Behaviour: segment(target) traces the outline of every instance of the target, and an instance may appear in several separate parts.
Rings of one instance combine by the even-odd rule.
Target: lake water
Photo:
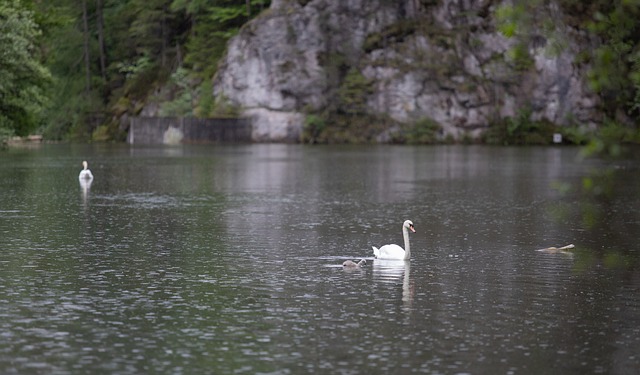
[[[469,146],[442,147],[254,145],[159,147],[132,147],[125,145],[44,145],[31,149],[12,149],[0,152],[0,374],[459,374],[637,374],[640,368],[640,157],[637,152],[620,160],[581,159],[577,148],[500,148]],[[418,232],[411,236],[411,261],[374,261],[371,245],[402,244],[401,224],[411,218]],[[87,160],[95,178],[90,186],[80,186],[78,178],[82,160]],[[343,270],[342,261],[368,258],[364,268]],[[564,252],[541,252],[536,249],[575,244],[575,248]]]

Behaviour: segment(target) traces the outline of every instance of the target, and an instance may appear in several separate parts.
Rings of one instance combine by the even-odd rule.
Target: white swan
[[[88,168],[88,164],[86,160],[82,162],[83,168],[84,169],[80,172],[79,177],[80,180],[92,180],[93,178],[93,176],[91,172]]]
[[[406,260],[410,260],[410,253],[409,230],[415,233],[414,225],[410,220],[406,220],[403,224],[402,230],[403,234],[404,243],[405,249],[395,244],[385,245],[378,249],[377,247],[373,246],[374,256],[378,259],[385,259]]]

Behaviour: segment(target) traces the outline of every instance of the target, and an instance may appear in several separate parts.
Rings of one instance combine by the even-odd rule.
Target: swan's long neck
[[[409,233],[407,228],[403,226],[402,232],[403,230],[404,246],[405,254],[404,259],[406,260],[410,259],[410,246]]]

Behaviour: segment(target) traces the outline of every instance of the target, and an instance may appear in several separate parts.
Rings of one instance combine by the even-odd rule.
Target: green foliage
[[[514,5],[509,5],[507,4],[499,6],[496,11],[496,19],[498,27],[498,31],[506,37],[510,38],[514,37],[518,34],[518,30],[523,28],[523,24],[526,20],[527,14],[524,3],[517,3]]]
[[[229,6],[230,4],[226,6],[215,6],[208,8],[211,12],[210,16],[209,16],[211,20],[218,24],[223,24],[237,21],[240,17],[245,18],[246,14],[244,6]]]
[[[517,70],[524,71],[531,69],[534,65],[533,59],[529,52],[529,45],[536,32],[544,33],[548,39],[554,39],[554,25],[543,22],[541,25],[534,26],[536,21],[532,10],[541,3],[537,0],[523,2],[516,2],[512,5],[507,4],[499,6],[496,11],[496,20],[498,29],[503,36],[517,40],[515,45],[507,51],[507,57]],[[552,47],[558,47],[556,42]]]
[[[149,100],[165,101],[163,94],[169,95],[170,102],[162,106],[165,113],[205,116],[218,112],[237,113],[237,108],[224,102],[216,104],[210,89],[210,81],[229,38],[237,33],[243,24],[270,5],[268,0],[237,1],[233,0],[113,0],[87,1],[87,24],[89,33],[85,36],[82,3],[74,0],[51,0],[39,3],[35,16],[47,31],[40,50],[45,53],[46,63],[55,78],[50,95],[53,100],[46,110],[47,123],[43,130],[47,139],[64,139],[85,140],[109,137],[122,138],[111,123],[96,124],[95,119],[137,114]],[[89,56],[89,72],[85,68],[84,56]],[[179,69],[180,83],[176,84],[176,77],[170,78]],[[163,87],[169,80],[171,87],[167,90]]]
[[[533,58],[529,53],[527,46],[523,43],[519,43],[507,51],[507,56],[517,71],[526,71],[534,66],[534,62]]]
[[[208,0],[173,0],[171,4],[170,3],[170,8],[172,12],[181,12],[183,11],[190,15],[197,14],[206,4]]]
[[[121,61],[114,63],[114,68],[128,80],[134,79],[146,71],[150,70],[153,65],[151,58],[146,54],[137,57],[134,61]]]
[[[442,141],[442,126],[434,120],[429,118],[423,118],[419,120],[409,128],[405,135],[407,143],[412,144],[434,144]]]
[[[325,132],[326,128],[326,122],[325,118],[320,115],[316,114],[308,114],[305,120],[303,128],[303,142],[308,143],[318,143],[325,140],[326,136]]]
[[[174,94],[173,100],[163,102],[159,111],[161,116],[176,117],[197,117],[201,118],[214,117],[233,117],[239,115],[239,108],[231,103],[226,97],[222,96],[214,98],[213,93],[212,81],[209,79],[204,79],[198,88],[194,82],[194,79],[188,70],[184,68],[178,68],[171,78],[171,88]]]
[[[8,141],[15,135],[13,130],[11,129],[7,126],[3,126],[1,123],[2,120],[0,118],[0,148],[2,148],[6,147]]]
[[[170,11],[170,7],[173,0],[129,0],[129,5],[136,14],[129,26],[128,33],[131,40],[138,55],[142,55],[153,56],[155,61],[162,67],[167,67],[171,65],[171,60],[176,59],[176,51],[171,48],[183,37],[178,33],[184,28],[185,16],[181,13],[175,13]]]
[[[159,112],[159,116],[170,117],[193,117],[193,99],[191,93],[188,91],[184,91],[174,99],[174,100],[162,103],[162,106]]]
[[[596,47],[580,52],[576,63],[589,65],[588,79],[591,88],[599,94],[604,103],[603,109],[608,116],[618,121],[633,122],[637,124],[640,116],[640,25],[637,21],[640,16],[640,2],[635,0],[618,0],[612,1],[598,0],[587,2],[576,0],[560,0],[558,4],[562,10],[559,17],[547,13],[552,11],[547,2],[539,0],[518,0],[509,5],[499,6],[496,11],[498,28],[502,34],[510,38],[517,38],[518,42],[517,47],[508,54],[520,70],[531,65],[527,60],[524,48],[529,45],[536,35],[543,35],[549,51],[557,53],[565,48],[566,43],[554,25],[560,19],[563,23],[588,32],[591,39],[601,41]]]
[[[125,79],[122,93],[128,98],[133,101],[145,101],[150,94],[155,91],[167,81],[169,81],[169,70],[152,61],[148,56],[142,56],[134,62],[124,64],[123,62],[119,67],[119,72],[124,75]]]
[[[607,119],[604,125],[597,129],[591,136],[589,141],[586,146],[582,151],[582,156],[588,156],[595,155],[609,157],[618,157],[622,155],[625,150],[624,145],[632,143],[635,144],[640,144],[640,131],[637,127],[624,126],[611,120]]]
[[[93,131],[92,136],[92,140],[95,141],[102,142],[107,141],[111,139],[111,136],[109,131],[109,127],[106,125],[100,125]]]
[[[307,115],[303,128],[303,142],[308,143],[332,144],[349,143],[365,144],[378,142],[379,137],[386,134],[388,142],[403,144],[431,144],[454,141],[451,139],[442,139],[442,127],[434,120],[427,118],[423,118],[412,124],[401,124],[383,115],[362,114],[358,115],[347,115],[334,112],[323,112],[321,113],[311,113]]]
[[[617,108],[623,108],[630,113],[635,112],[636,118],[640,113],[640,26],[637,21],[640,16],[640,2],[634,1],[616,1],[611,4],[602,5],[594,12],[592,20],[587,24],[589,30],[604,41],[600,46],[592,51],[591,58],[592,68],[589,75],[590,85],[605,100],[609,115],[614,115]]]
[[[517,0],[509,4],[502,4],[496,8],[495,16],[498,30],[501,34],[516,42],[505,55],[518,71],[530,70],[534,65],[534,61],[529,52],[531,48],[543,48],[546,55],[557,56],[568,47],[569,42],[563,30],[566,24],[572,24],[571,20],[562,20],[548,2],[543,0]],[[572,17],[576,11],[567,11],[568,17]],[[560,0],[561,3],[572,2],[576,0]]]
[[[122,132],[117,121],[112,121],[98,126],[91,134],[91,140],[95,142],[121,141],[126,141],[126,133]]]
[[[248,13],[253,9],[262,10],[271,2],[267,0],[251,0],[248,7],[245,1],[222,0],[212,1],[197,1],[175,0],[171,9],[185,11],[193,19],[192,32],[186,42],[187,52],[184,63],[197,78],[208,79],[214,75],[219,61],[224,53],[226,45],[229,39],[238,33],[241,26],[258,13]]]
[[[523,109],[514,117],[508,117],[493,125],[483,134],[482,141],[488,144],[497,145],[546,145],[552,143],[553,133],[560,133],[563,137],[563,144],[584,145],[581,154],[585,157],[595,155],[607,157],[619,157],[625,150],[624,144],[640,144],[640,131],[635,127],[622,125],[609,119],[605,121],[604,125],[594,130],[589,130],[581,126],[557,127],[546,121],[530,121],[531,110]]]
[[[331,52],[329,53],[323,53],[319,54],[318,59],[318,63],[322,66],[328,81],[333,82],[338,82],[342,81],[347,73],[351,67],[348,62],[346,56],[341,53]]]
[[[223,95],[214,98],[212,111],[211,116],[214,117],[236,117],[240,115],[240,108],[232,103],[228,98]]]
[[[196,75],[205,79],[212,77],[216,70],[219,61],[223,56],[228,39],[237,32],[237,28],[221,30],[221,26],[208,22],[196,22],[194,35],[187,41],[187,53],[185,57],[185,65]]]
[[[371,92],[371,82],[357,69],[352,67],[348,72],[341,85],[338,91],[338,111],[344,114],[353,115],[364,114],[366,111],[366,105],[367,97]]]
[[[550,51],[557,53],[565,47],[565,43],[553,24],[559,20],[566,24],[586,31],[591,39],[601,41],[594,48],[579,52],[575,63],[589,66],[588,78],[590,87],[599,94],[603,102],[602,108],[609,119],[596,131],[587,132],[581,126],[558,129],[569,143],[585,145],[585,155],[595,154],[613,156],[619,155],[625,142],[637,142],[640,119],[640,25],[637,21],[640,16],[640,0],[598,0],[587,2],[576,0],[560,0],[558,4],[562,10],[559,17],[551,15],[545,16],[550,10],[547,2],[539,0],[518,0],[508,5],[499,6],[496,11],[498,27],[502,34],[511,38],[517,38],[516,48],[509,51],[509,56],[519,69],[527,69],[530,65],[525,48],[531,43],[533,36],[543,35]],[[485,135],[485,141],[492,143],[509,144],[526,142],[524,134],[530,132],[542,135],[545,140],[547,131],[519,117],[495,125]]]
[[[557,130],[553,124],[545,121],[531,121],[531,115],[532,111],[528,108],[524,108],[514,117],[507,117],[492,125],[483,135],[483,141],[488,144],[499,145],[546,145],[551,143],[553,139],[553,135]]]
[[[372,82],[365,77],[356,67],[349,66],[344,55],[340,54],[334,54],[325,58],[321,57],[321,63],[326,64],[326,70],[331,79],[342,83],[336,91],[336,95],[331,96],[329,104],[320,112],[312,112],[307,115],[303,130],[303,141],[310,143],[367,143],[374,142],[376,137],[386,129],[391,121],[383,116],[372,115],[368,113],[367,100],[372,90]]]
[[[397,124],[386,116],[365,114],[359,115],[348,115],[332,112],[318,113],[308,114],[304,125],[302,139],[305,143],[328,144],[361,144],[374,143],[379,135],[393,126]]]
[[[339,102],[338,107],[339,111],[351,115],[361,114],[366,112],[367,101],[367,97],[371,92],[371,82],[358,70],[351,67],[338,91],[338,98]]]
[[[363,44],[364,51],[369,52],[377,49],[384,48],[386,44],[396,43],[400,43],[408,36],[416,32],[416,29],[419,25],[414,22],[409,21],[405,19],[400,22],[393,23],[380,32],[368,35]]]
[[[602,43],[596,48],[586,52],[582,60],[590,66],[588,77],[591,88],[598,93],[603,101],[603,109],[607,117],[601,127],[586,135],[587,141],[580,142],[587,145],[581,153],[586,156],[593,155],[616,157],[623,153],[625,143],[640,143],[640,130],[638,126],[640,118],[640,25],[637,21],[640,16],[640,2],[625,0],[617,1],[596,1],[585,10],[587,21],[582,23],[595,36],[601,39]],[[580,6],[570,0],[565,0],[560,4],[566,7]]]
[[[192,87],[187,70],[183,68],[178,68],[173,74],[171,78],[171,84],[176,88],[177,94],[173,100],[163,103],[163,104],[160,110],[160,115],[170,117],[192,117],[193,115],[195,95],[191,87]]]
[[[213,112],[215,102],[213,95],[213,87],[212,80],[206,78],[201,84],[198,89],[199,93],[198,98],[199,98],[198,103],[196,110],[196,116],[200,118],[206,118],[211,116]]]
[[[7,0],[0,3],[0,126],[5,134],[12,133],[23,136],[34,130],[40,121],[43,108],[47,103],[46,89],[51,80],[50,72],[41,64],[38,50],[36,44],[40,37],[40,30],[34,19],[34,14],[23,6],[19,0]]]
[[[569,126],[558,129],[563,138],[563,142],[568,144],[579,145],[585,145],[589,142],[593,135],[585,128],[580,126]]]

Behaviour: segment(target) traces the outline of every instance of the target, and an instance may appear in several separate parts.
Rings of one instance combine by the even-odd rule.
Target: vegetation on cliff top
[[[211,94],[211,79],[228,40],[246,22],[270,5],[268,0],[7,0],[0,3],[0,50],[6,51],[0,58],[0,137],[43,133],[47,139],[97,140],[122,138],[118,119],[139,114],[142,108],[155,100],[162,113],[206,117],[217,111],[233,113],[235,109],[222,98],[214,99]],[[558,0],[563,22],[585,32],[586,37],[596,41],[597,48],[585,51],[575,63],[591,66],[589,78],[592,89],[600,95],[606,120],[603,129],[621,129],[617,137],[625,141],[637,141],[640,116],[640,11],[639,0],[597,0],[586,3],[579,0]],[[387,132],[390,141],[424,143],[450,141],[439,136],[437,124],[426,118],[414,124],[396,124],[387,119],[364,116],[364,101],[369,85],[355,67],[346,67],[339,91],[326,110],[310,117],[304,132],[308,138],[320,142],[350,142],[375,141],[376,135]],[[531,30],[550,30],[544,19],[534,17],[536,8],[544,5],[542,0],[529,1],[519,0],[509,5],[494,4],[499,30],[506,36],[520,39],[522,47],[531,40]],[[552,124],[534,123],[524,116],[526,107],[520,116],[497,123],[483,139],[489,143],[537,143],[536,132],[546,139],[549,131],[555,130]],[[401,38],[415,31],[415,24],[408,22],[379,35],[370,35],[363,48],[385,43],[385,38]],[[583,144],[588,137],[579,131],[563,129],[567,139]],[[513,50],[513,59],[526,63],[526,47]],[[548,34],[557,48],[562,48],[563,38]]]

